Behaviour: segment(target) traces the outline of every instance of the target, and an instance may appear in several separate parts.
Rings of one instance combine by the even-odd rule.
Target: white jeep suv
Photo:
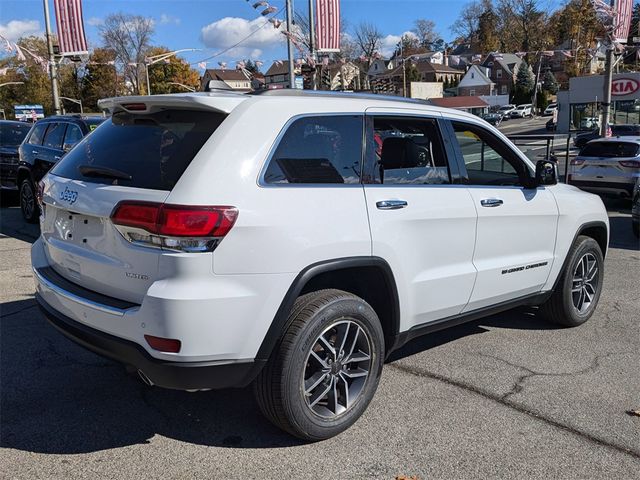
[[[215,93],[114,98],[100,102],[113,115],[73,149],[40,183],[41,235],[31,249],[37,301],[53,326],[80,345],[136,369],[147,383],[174,389],[197,390],[253,385],[260,409],[270,420],[292,434],[308,440],[326,439],[348,428],[364,412],[376,389],[386,357],[414,337],[521,305],[539,305],[543,316],[566,327],[582,324],[594,313],[603,285],[603,261],[608,241],[608,219],[600,198],[556,181],[556,165],[543,160],[535,166],[497,130],[473,115],[385,96],[278,91],[254,95]]]

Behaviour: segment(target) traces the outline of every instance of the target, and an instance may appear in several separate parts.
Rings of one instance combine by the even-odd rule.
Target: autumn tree
[[[149,80],[153,94],[162,94],[178,92],[184,92],[185,88],[179,85],[184,85],[191,88],[198,89],[200,81],[199,73],[195,70],[184,60],[174,55],[170,57],[163,62],[159,62],[149,66]],[[171,52],[166,47],[154,47],[147,51],[148,56],[155,56]]]
[[[33,57],[25,53],[26,60],[21,60],[15,55],[0,60],[0,69],[7,69],[5,75],[0,75],[0,83],[9,82],[23,82],[23,85],[10,85],[0,89],[0,103],[8,117],[13,115],[13,105],[26,103],[41,104],[45,110],[45,114],[49,115],[53,113],[51,86],[49,75],[45,65],[36,62]],[[17,43],[23,50],[27,50],[44,59],[47,57],[47,47],[43,38],[34,36],[20,38]]]
[[[141,16],[121,13],[117,13],[107,16],[104,23],[100,28],[100,33],[105,47],[114,51],[116,55],[117,62],[120,67],[126,83],[133,94],[140,94],[144,92],[144,63],[154,32],[154,24],[152,19]]]
[[[88,110],[98,111],[97,103],[99,99],[113,96],[124,95],[125,89],[123,77],[118,72],[116,64],[116,51],[106,48],[96,48],[89,57],[89,61],[86,67],[82,90],[83,102]]]
[[[543,49],[550,42],[550,35],[547,27],[548,23],[547,13],[541,8],[542,0],[498,0],[496,10],[497,18],[501,21],[497,26],[505,51],[522,51],[529,52]]]
[[[499,24],[499,19],[491,2],[490,1],[484,3],[482,11],[478,19],[478,28],[476,38],[478,50],[485,53],[499,51],[506,51],[501,43],[499,34],[497,28]]]

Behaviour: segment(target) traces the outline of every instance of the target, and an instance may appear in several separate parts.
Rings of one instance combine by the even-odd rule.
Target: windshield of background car
[[[161,190],[171,190],[204,144],[227,116],[217,112],[182,110],[164,110],[148,114],[133,114],[121,111],[114,114],[79,143],[53,168],[52,173],[62,177],[96,183],[106,183],[141,188]],[[79,168],[84,166],[111,169],[131,176],[131,180],[82,175]]]
[[[30,130],[32,125],[8,124],[0,125],[0,147],[11,146],[15,146],[20,145]]]
[[[637,156],[640,147],[637,143],[623,142],[593,142],[587,144],[580,153],[580,156],[593,157],[608,157],[612,158],[631,157]]]

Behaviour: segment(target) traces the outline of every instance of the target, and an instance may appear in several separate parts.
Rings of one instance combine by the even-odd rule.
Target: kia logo
[[[59,196],[60,200],[68,202],[72,205],[76,201],[78,196],[78,192],[69,190],[68,187],[65,187],[65,190],[61,192]]]
[[[635,93],[640,88],[640,84],[637,80],[630,78],[620,78],[612,81],[612,95],[627,95]]]

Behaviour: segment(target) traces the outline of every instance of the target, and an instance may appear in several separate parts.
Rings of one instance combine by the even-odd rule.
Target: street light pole
[[[287,36],[288,63],[289,81],[289,88],[295,88],[294,75],[294,61],[293,44],[291,39],[292,29],[292,21],[293,13],[291,4],[293,0],[286,0],[286,26],[288,35]]]
[[[600,127],[600,136],[605,137],[607,136],[609,126],[610,108],[612,96],[611,94],[613,70],[613,65],[614,45],[611,43],[608,47],[606,53],[606,58],[604,80],[604,96],[602,104],[602,119]]]
[[[310,40],[309,44],[310,50],[310,55],[313,60],[317,60],[315,49],[315,22],[314,15],[313,0],[309,0],[308,4],[309,6],[309,20]],[[317,91],[317,66],[314,65],[312,76],[312,89]]]
[[[54,111],[58,116],[61,112],[61,107],[58,89],[57,67],[56,66],[54,53],[52,36],[50,30],[50,20],[48,0],[43,0],[45,21],[46,36],[49,59],[49,63],[53,101]]]
[[[63,99],[74,103],[79,104],[80,108],[80,113],[82,116],[83,112],[83,108],[82,101],[79,99],[75,99],[68,97],[61,96],[60,99]]]

